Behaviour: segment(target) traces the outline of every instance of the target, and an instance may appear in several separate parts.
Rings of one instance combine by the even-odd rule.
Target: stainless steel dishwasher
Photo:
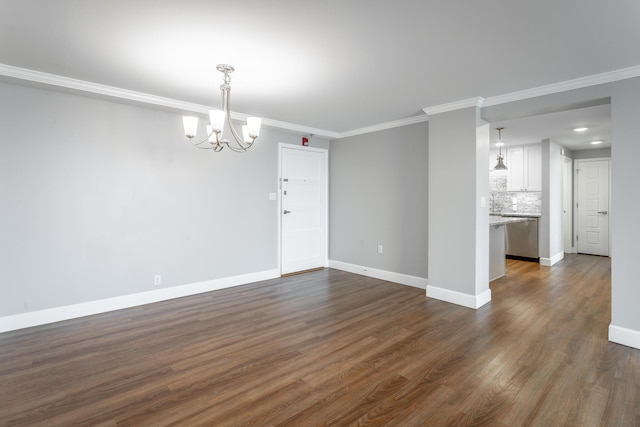
[[[539,261],[538,236],[538,218],[527,218],[526,221],[508,224],[505,226],[506,256],[519,259],[525,259]]]

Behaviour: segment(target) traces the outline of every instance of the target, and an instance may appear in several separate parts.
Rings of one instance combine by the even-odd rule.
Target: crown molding
[[[336,139],[340,137],[340,133],[332,131],[317,128],[280,121],[266,118],[262,118],[262,124],[272,127],[294,132],[299,133],[306,134],[323,137],[330,139]],[[232,113],[232,118],[236,119],[236,113]],[[247,117],[246,115],[237,114],[238,116]]]
[[[421,115],[419,116],[414,116],[407,118],[383,123],[366,127],[339,133],[337,137],[340,138],[344,138],[364,134],[371,133],[383,130],[399,127],[405,126],[428,121],[428,115]]]
[[[428,115],[437,114],[472,107],[476,107],[481,108],[484,104],[484,98],[480,97],[476,97],[453,102],[436,106],[424,108],[423,111]]]
[[[107,97],[167,108],[183,112],[192,112],[206,115],[213,107],[205,105],[192,103],[125,89],[37,71],[12,66],[0,63],[0,76],[56,87],[94,94]],[[311,134],[331,138],[337,138],[339,134],[331,131],[263,118],[263,125],[304,134]],[[245,120],[248,115],[231,111],[231,118],[235,120]]]
[[[344,138],[408,125],[427,121],[430,115],[472,107],[486,107],[592,86],[609,83],[630,78],[640,77],[640,65],[626,68],[515,92],[486,98],[476,97],[430,107],[422,108],[426,115],[415,116],[343,132],[337,132],[263,118],[263,125],[299,133],[316,135],[332,139]],[[153,105],[179,111],[206,114],[212,107],[115,87],[12,66],[0,63],[0,77],[16,79],[83,92],[139,103]],[[246,114],[231,112],[231,117],[235,120],[242,120],[247,118]]]
[[[640,65],[622,69],[570,80],[515,92],[486,98],[483,106],[492,106],[546,95],[603,84],[640,76]]]
[[[90,93],[137,102],[171,108],[171,109],[182,110],[205,113],[208,111],[205,106],[134,91],[66,77],[32,70],[0,64],[0,75],[11,78],[23,80],[36,83]]]

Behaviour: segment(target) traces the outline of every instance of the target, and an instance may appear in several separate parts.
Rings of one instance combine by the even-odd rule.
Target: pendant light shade
[[[494,166],[494,170],[508,170],[507,166],[504,163],[504,158],[501,152],[501,149],[504,144],[502,143],[501,138],[501,131],[505,128],[501,127],[498,127],[500,128],[495,128],[498,130],[499,134],[499,142],[496,144],[499,148],[499,153],[497,157],[497,163],[495,167]]]
[[[502,155],[498,155],[497,159],[497,163],[495,167],[494,166],[494,170],[508,170],[508,169],[504,163],[503,161],[503,157]]]

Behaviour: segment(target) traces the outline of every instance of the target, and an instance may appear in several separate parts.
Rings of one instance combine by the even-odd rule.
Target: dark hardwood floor
[[[430,426],[465,425],[512,426],[631,426],[640,424],[640,351],[606,341],[610,315],[610,259],[571,254],[551,268],[528,262],[507,260],[507,276],[491,283],[492,301],[477,311],[426,298],[422,290],[328,269],[60,323],[0,334],[0,425],[135,425],[294,426],[349,425]]]

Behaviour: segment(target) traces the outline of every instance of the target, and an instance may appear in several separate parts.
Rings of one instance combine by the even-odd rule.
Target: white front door
[[[280,148],[280,192],[281,208],[280,212],[281,228],[281,275],[327,266],[327,150],[305,147],[289,146],[282,144]]]
[[[609,255],[609,160],[588,160],[576,160],[577,200],[577,247],[579,253],[607,256]]]

